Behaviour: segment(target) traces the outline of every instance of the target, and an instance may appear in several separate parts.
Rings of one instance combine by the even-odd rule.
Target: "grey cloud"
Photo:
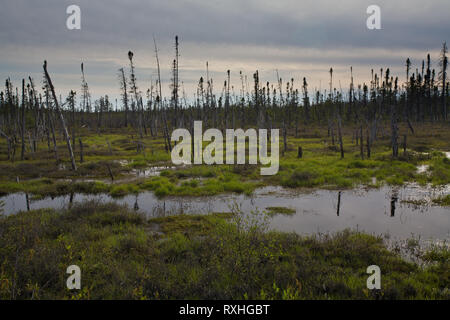
[[[232,68],[234,75],[241,69],[250,75],[256,68],[269,77],[278,68],[283,77],[308,77],[314,85],[318,85],[320,76],[326,84],[326,73],[331,65],[344,76],[351,64],[360,71],[360,81],[365,81],[372,67],[388,66],[400,73],[406,57],[411,56],[417,64],[429,50],[435,60],[441,42],[448,40],[450,2],[446,0],[423,1],[419,0],[379,1],[286,0],[272,1],[251,0],[241,1],[193,0],[189,1],[99,0],[42,0],[38,1],[4,0],[0,13],[0,75],[3,79],[8,76],[19,79],[29,74],[41,78],[43,59],[49,60],[49,67],[62,89],[79,86],[79,65],[82,60],[87,65],[88,78],[94,94],[118,93],[115,75],[119,66],[127,66],[126,51],[135,50],[138,79],[143,87],[148,87],[151,77],[155,76],[152,35],[157,36],[165,83],[170,79],[169,64],[173,56],[173,37],[178,34],[181,40],[181,76],[188,89],[192,89],[200,76],[204,75],[205,61],[211,61],[212,75],[216,77],[216,89],[223,80],[226,68]],[[367,5],[379,4],[382,11],[382,30],[368,31],[365,26]],[[66,29],[66,6],[77,3],[81,7],[82,29],[73,32]]]

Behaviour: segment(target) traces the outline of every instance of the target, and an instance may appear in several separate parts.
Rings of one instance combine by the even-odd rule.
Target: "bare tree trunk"
[[[48,123],[49,129],[48,127],[49,132],[51,130],[52,135],[53,147],[54,154],[56,162],[60,161],[59,160],[57,146],[56,136],[53,123],[52,115],[51,115],[48,93],[46,95],[47,111]]]
[[[165,143],[168,148],[169,153],[172,149],[169,135],[168,130],[167,118],[163,103],[162,102],[162,87],[161,80],[160,65],[159,60],[158,51],[155,38],[153,36],[155,51],[155,55],[157,64],[158,78],[159,96],[157,100],[158,100],[159,108],[162,114],[163,126],[162,124],[164,137],[165,139]]]
[[[81,138],[79,138],[80,154],[80,163],[83,163],[84,159],[83,148],[83,144]]]
[[[331,126],[331,132],[332,144],[334,147],[335,143],[335,138],[334,127],[334,123],[332,123]]]
[[[10,160],[11,148],[11,141],[9,137],[10,136],[7,136],[1,129],[0,131],[0,136],[2,136],[7,140],[8,154],[8,158],[6,159]]]
[[[127,129],[128,125],[128,99],[127,84],[125,76],[124,69],[122,68],[120,69],[119,70],[119,77],[121,85],[123,92],[123,99],[125,120],[125,126]]]
[[[403,138],[403,150],[404,156],[406,156],[407,142],[407,135],[404,135]]]
[[[58,113],[62,127],[64,135],[67,145],[72,165],[72,169],[76,172],[77,168],[75,161],[70,139],[67,128],[65,124],[64,118],[60,108],[58,102],[52,82],[47,70],[47,63],[45,60],[43,66],[45,74],[46,79],[50,88],[55,104],[56,109]]]
[[[364,146],[363,137],[363,133],[362,124],[360,127],[360,153],[361,159],[364,159]]]
[[[343,143],[341,127],[342,126],[341,122],[341,118],[338,114],[338,132],[340,147],[341,158],[344,158],[344,152]]]
[[[398,131],[396,113],[395,106],[391,104],[391,138],[392,152],[392,156],[395,158],[399,157],[398,156]]]
[[[31,77],[29,77],[30,85],[31,87],[30,104],[31,107],[33,101],[34,103],[35,121],[35,125],[33,135],[33,152],[36,152],[38,147],[37,141],[39,133],[39,126],[41,114],[40,109],[40,104],[38,100],[37,95],[35,88],[34,83]]]
[[[302,147],[300,146],[298,146],[298,153],[297,158],[302,158],[303,152]]]
[[[106,164],[108,171],[109,174],[112,182],[114,181],[114,177],[110,166],[109,164]]]
[[[167,143],[168,147],[168,151],[171,152],[172,150],[172,148],[169,134],[167,120],[166,114],[164,109],[162,112],[163,112],[164,129],[164,133]]]
[[[338,192],[338,196],[337,211],[337,216],[341,215],[340,214],[341,200],[341,191]]]
[[[26,80],[22,79],[22,99],[21,118],[21,160],[24,160],[25,148],[25,125],[26,127],[25,120],[25,81]]]

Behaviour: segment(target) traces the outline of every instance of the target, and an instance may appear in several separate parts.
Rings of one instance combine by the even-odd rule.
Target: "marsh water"
[[[269,207],[286,207],[296,210],[294,215],[274,215],[270,221],[270,228],[281,231],[292,232],[303,234],[334,232],[348,228],[378,235],[387,235],[395,239],[417,238],[450,241],[450,208],[432,205],[431,199],[449,193],[450,185],[440,188],[433,188],[410,184],[402,187],[392,187],[386,186],[376,189],[361,188],[338,191],[331,190],[299,191],[277,187],[266,187],[256,190],[251,196],[232,194],[203,197],[167,197],[159,200],[151,191],[115,199],[106,194],[92,195],[78,194],[35,200],[23,193],[16,193],[0,198],[2,205],[1,209],[5,215],[33,209],[44,208],[61,209],[85,200],[113,201],[128,206],[144,213],[149,217],[154,217],[178,214],[206,214],[212,212],[229,212],[233,203],[240,204],[243,211],[248,212],[257,209],[261,211]]]

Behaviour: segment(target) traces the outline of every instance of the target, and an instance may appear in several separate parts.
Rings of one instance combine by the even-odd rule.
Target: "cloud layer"
[[[284,78],[299,81],[306,76],[312,87],[326,87],[328,82],[328,69],[334,67],[336,78],[344,88],[348,86],[350,65],[354,68],[355,80],[360,83],[368,80],[371,68],[390,67],[393,73],[403,77],[403,67],[406,57],[410,57],[417,67],[429,51],[435,63],[442,42],[448,40],[450,2],[446,0],[421,1],[417,0],[382,1],[282,0],[278,1],[254,0],[236,1],[198,0],[182,1],[114,0],[80,1],[42,0],[38,1],[11,0],[3,2],[0,14],[0,77],[4,79],[9,76],[17,83],[29,75],[37,79],[42,79],[42,61],[47,58],[58,91],[62,94],[80,87],[80,62],[85,62],[87,77],[94,98],[106,93],[115,98],[118,94],[117,69],[128,64],[127,57],[128,49],[134,51],[139,87],[144,91],[156,77],[152,35],[158,40],[165,92],[169,94],[170,64],[174,56],[173,41],[175,34],[180,36],[180,76],[188,94],[192,95],[198,79],[206,73],[205,61],[209,61],[210,73],[216,84],[216,91],[220,91],[227,69],[231,70],[233,84],[240,87],[239,70],[243,71],[251,79],[252,72],[258,69],[264,81],[275,81],[275,69]],[[66,25],[66,7],[75,3],[81,7],[81,30],[67,30]],[[367,30],[366,25],[366,8],[372,4],[380,5],[382,30]]]

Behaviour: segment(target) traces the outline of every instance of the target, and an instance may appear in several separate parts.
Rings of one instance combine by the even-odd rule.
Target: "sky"
[[[432,66],[436,68],[440,48],[444,41],[449,41],[450,19],[450,0],[444,0],[340,0],[166,0],[162,1],[150,0],[0,0],[0,77],[3,81],[9,76],[15,86],[19,86],[22,78],[32,77],[37,82],[42,80],[43,61],[47,60],[50,74],[58,95],[66,96],[71,89],[80,92],[81,82],[80,63],[84,63],[86,77],[93,100],[107,93],[112,100],[119,97],[118,69],[122,67],[129,73],[128,50],[133,51],[138,87],[144,93],[157,78],[153,40],[154,36],[158,45],[164,95],[168,97],[171,74],[170,67],[174,57],[174,37],[178,34],[180,45],[179,76],[188,98],[192,98],[200,76],[206,77],[206,62],[209,62],[209,76],[214,79],[215,93],[220,94],[228,69],[231,73],[231,83],[238,94],[241,86],[239,71],[246,75],[251,87],[252,75],[257,69],[262,82],[276,83],[277,73],[284,81],[293,78],[298,88],[304,76],[308,79],[310,90],[329,88],[329,68],[333,68],[334,88],[348,88],[350,80],[350,67],[352,65],[355,83],[370,82],[370,70],[390,67],[392,75],[405,79],[405,61],[408,56],[413,64],[413,70],[419,68],[427,53],[431,54]],[[366,26],[367,15],[366,10],[369,5],[378,5],[381,10],[381,30],[369,30]],[[75,4],[81,8],[81,30],[68,30],[66,7]]]

